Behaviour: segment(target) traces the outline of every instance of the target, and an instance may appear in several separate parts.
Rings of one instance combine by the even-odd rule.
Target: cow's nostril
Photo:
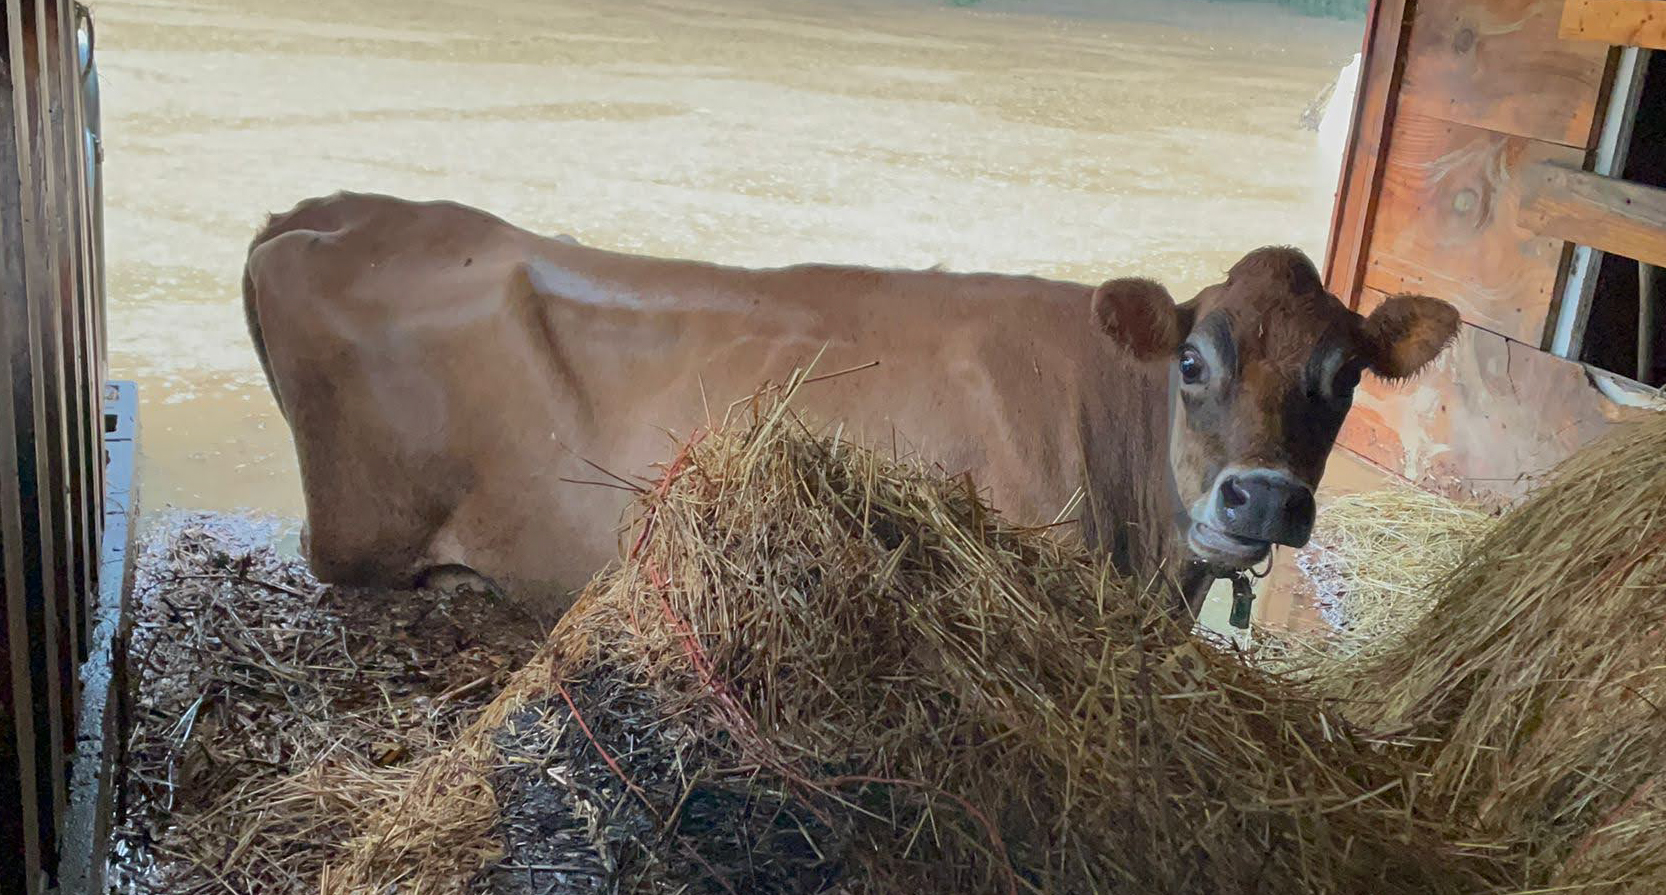
[[[1249,495],[1239,486],[1235,477],[1227,477],[1222,483],[1220,488],[1223,505],[1230,509],[1241,507],[1248,503]]]

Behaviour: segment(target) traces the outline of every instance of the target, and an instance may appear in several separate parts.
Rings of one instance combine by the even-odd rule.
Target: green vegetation
[[[1368,8],[1370,0],[1215,0],[1215,2],[1272,2],[1306,15],[1342,19],[1350,19],[1363,18]]]
[[[1304,15],[1342,19],[1356,19],[1363,18],[1369,6],[1370,0],[1211,0],[1211,2],[1253,2],[1270,3],[1291,8],[1294,11]],[[982,0],[946,0],[951,6],[966,7],[978,5]]]

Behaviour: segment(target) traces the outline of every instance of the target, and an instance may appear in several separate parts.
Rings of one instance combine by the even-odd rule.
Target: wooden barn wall
[[[1361,384],[1343,438],[1348,447],[1427,488],[1458,497],[1499,504],[1522,493],[1532,482],[1532,475],[1545,470],[1603,433],[1610,425],[1640,411],[1615,405],[1595,393],[1581,365],[1562,360],[1528,345],[1466,323],[1455,344],[1412,385]],[[1367,287],[1361,299],[1367,313],[1387,296]]]
[[[1525,172],[1541,161],[1582,167],[1595,143],[1616,52],[1605,43],[1568,40],[1559,35],[1565,0],[1377,0],[1369,21],[1355,125],[1331,232],[1326,278],[1332,290],[1365,314],[1386,294],[1419,293],[1450,301],[1463,315],[1462,333],[1449,353],[1410,384],[1366,380],[1340,443],[1425,487],[1466,496],[1509,498],[1526,489],[1521,473],[1540,472],[1632,411],[1613,406],[1593,389],[1582,366],[1545,352],[1571,247],[1563,241],[1536,235],[1522,227]]]
[[[84,671],[105,659],[92,655],[92,598],[101,584],[104,515],[103,300],[96,186],[92,186],[84,89],[92,76],[81,70],[77,23],[86,11],[69,0],[0,0],[0,892],[24,895],[58,891],[59,873],[80,848],[68,834],[78,798],[97,787],[75,787],[78,754],[108,755],[114,727],[95,730],[80,724],[89,702]]]

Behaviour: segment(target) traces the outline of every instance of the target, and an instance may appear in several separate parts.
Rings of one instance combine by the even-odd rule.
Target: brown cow
[[[1184,305],[1148,279],[1114,279],[1097,288],[1030,277],[812,265],[762,271],[627,255],[535,235],[468,206],[339,193],[272,218],[252,243],[244,277],[245,304],[252,337],[297,447],[307,507],[309,562],[323,581],[405,587],[440,569],[469,569],[505,590],[558,603],[614,558],[626,492],[572,481],[599,477],[586,460],[620,474],[644,474],[673,449],[665,430],[687,433],[769,378],[778,381],[822,351],[822,372],[877,365],[805,387],[797,404],[808,416],[843,423],[845,433],[970,472],[1011,519],[1051,523],[1078,492],[1082,535],[1126,571],[1174,570],[1192,610],[1212,577],[1257,564],[1274,544],[1303,545],[1314,521],[1314,491],[1362,370],[1396,379],[1416,373],[1453,338],[1459,318],[1450,305],[1424,297],[1394,297],[1363,318],[1326,293],[1311,262],[1295,249],[1261,248]]]

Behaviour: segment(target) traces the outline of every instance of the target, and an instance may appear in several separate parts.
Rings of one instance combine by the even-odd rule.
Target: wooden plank
[[[1661,0],[1567,0],[1564,6],[1559,33],[1564,39],[1594,41],[1604,44],[1641,47],[1652,49],[1666,49],[1666,3]]]
[[[39,527],[40,597],[46,613],[41,622],[56,665],[56,709],[49,717],[59,750],[56,766],[55,818],[62,818],[68,799],[67,757],[74,752],[70,724],[76,715],[78,659],[76,596],[72,589],[70,549],[76,538],[69,511],[67,416],[60,312],[70,285],[61,236],[63,180],[56,136],[57,54],[51,40],[47,0],[29,0],[24,4],[25,56],[35,82],[29,105],[29,133],[35,182],[31,245],[39,257],[38,290],[31,284],[30,294],[35,372],[35,498]]]
[[[73,330],[84,406],[95,410],[103,405],[104,370],[100,324],[103,308],[101,241],[99,237],[96,151],[89,133],[89,116],[96,113],[96,69],[92,64],[93,21],[90,11],[74,0],[57,0],[62,18],[63,57],[69,86],[65,97],[68,132],[74,137],[72,168],[77,174],[70,181],[75,192],[73,202],[76,212],[74,243],[78,262],[74,320],[66,319],[66,331]],[[102,413],[87,412],[78,435],[82,445],[81,472],[89,497],[82,522],[91,563],[87,579],[87,593],[96,593],[100,566],[96,561],[103,527],[104,461]],[[82,72],[77,29],[84,21],[88,37],[90,71]]]
[[[73,332],[80,408],[75,435],[79,455],[77,473],[83,487],[80,524],[84,551],[83,600],[90,603],[99,591],[100,554],[104,517],[103,381],[96,354],[95,304],[103,300],[96,287],[89,171],[90,162],[86,134],[85,101],[78,37],[79,14],[74,0],[56,0],[65,77],[65,123],[71,176],[73,216],[70,238],[76,254],[75,299],[66,320],[66,331]],[[82,658],[86,659],[91,620],[82,616]]]
[[[34,359],[31,293],[37,289],[39,266],[32,238],[35,195],[29,109],[36,83],[25,49],[31,41],[20,0],[4,0],[5,39],[0,130],[0,236],[0,362],[5,388],[0,395],[0,507],[0,561],[4,565],[11,722],[20,797],[17,819],[25,825],[19,851],[8,854],[23,885],[6,891],[38,892],[45,855],[55,847],[52,822],[62,805],[53,798],[59,784],[54,774],[63,743],[54,741],[49,709],[58,703],[56,652],[49,627],[42,624],[45,613],[39,579],[38,522],[34,489]]]
[[[57,852],[55,820],[63,815],[68,797],[64,757],[68,748],[62,712],[68,697],[73,698],[73,663],[66,678],[64,667],[73,653],[66,649],[59,617],[62,595],[58,581],[58,545],[63,537],[58,522],[57,423],[52,404],[57,395],[55,346],[47,335],[57,320],[54,298],[55,248],[50,238],[49,171],[46,116],[48,84],[43,72],[40,11],[37,0],[6,0],[8,21],[14,26],[7,36],[14,66],[14,101],[21,221],[17,230],[23,250],[24,290],[7,302],[4,312],[12,338],[9,345],[17,442],[16,470],[24,531],[20,554],[34,662],[34,695],[29,705],[36,728],[37,792],[42,856]]]
[[[85,569],[80,502],[85,498],[75,472],[79,463],[75,434],[81,409],[75,400],[79,387],[70,333],[65,331],[65,317],[76,301],[74,248],[70,229],[70,173],[66,168],[64,78],[57,19],[58,0],[35,0],[36,33],[42,100],[39,124],[44,163],[39,170],[43,178],[44,235],[48,249],[48,282],[39,311],[41,355],[45,374],[42,384],[46,425],[43,441],[46,473],[44,491],[52,507],[49,519],[53,559],[50,572],[53,577],[60,663],[60,702],[66,752],[73,753],[73,733],[69,726],[77,715],[78,673],[83,651],[80,638]]]
[[[22,589],[0,589],[0,892],[29,892],[28,882],[39,867],[38,817],[36,807],[33,726],[27,723],[27,703],[20,700],[31,690]],[[15,574],[0,555],[0,575]]]
[[[1408,0],[1374,0],[1370,9],[1362,53],[1360,81],[1327,242],[1325,276],[1326,288],[1350,306],[1357,302],[1376,206],[1384,152],[1392,126],[1402,67],[1402,51],[1407,35],[1405,13]]]
[[[80,163],[79,86],[75,73],[72,14],[66,0],[42,0],[42,54],[49,87],[49,154],[52,159],[50,206],[52,213],[50,237],[56,250],[54,277],[56,306],[55,333],[50,334],[57,359],[59,395],[55,403],[60,413],[57,437],[61,440],[60,505],[59,582],[65,638],[73,647],[73,669],[86,658],[84,613],[97,560],[94,515],[99,497],[89,490],[93,424],[103,417],[89,401],[82,346],[81,308],[84,302],[81,203],[82,168]],[[75,718],[77,713],[73,704],[66,706],[66,718]]]
[[[107,380],[107,337],[104,235],[102,119],[97,64],[97,46],[95,20],[83,4],[77,3],[78,15],[85,18],[91,55],[90,70],[84,75],[86,108],[82,111],[91,132],[89,150],[94,157],[90,217],[91,241],[93,261],[93,357],[97,373],[96,381],[101,383]]]
[[[1401,115],[1386,163],[1364,284],[1382,292],[1427,294],[1453,303],[1470,323],[1534,346],[1541,344],[1565,248],[1560,240],[1530,235],[1517,228],[1524,168],[1548,160],[1579,164],[1583,153],[1567,147],[1515,137],[1417,115]]]
[[[1666,190],[1611,178],[1557,164],[1537,164],[1525,171],[1520,226],[1544,237],[1563,240],[1666,267]]]
[[[1465,323],[1458,341],[1421,376],[1407,383],[1390,384],[1368,376],[1357,391],[1355,403],[1339,438],[1339,443],[1419,486],[1459,498],[1499,504],[1523,495],[1536,477],[1619,422],[1650,412],[1617,404],[1597,392],[1581,365]],[[1384,294],[1367,289],[1364,305],[1368,308],[1383,300]]]
[[[36,689],[28,620],[28,594],[24,581],[22,557],[24,537],[19,486],[16,476],[18,444],[13,405],[11,308],[20,305],[26,289],[21,232],[22,203],[19,150],[21,143],[15,126],[21,114],[15,107],[23,68],[12,37],[20,32],[11,4],[0,5],[0,137],[0,626],[0,762],[0,892],[33,892],[41,869],[36,730],[31,709]]]
[[[1610,47],[1593,43],[1564,41],[1559,35],[1563,0],[1418,0],[1399,97],[1400,110],[1506,133],[1586,149],[1594,142],[1596,115],[1611,57]]]

